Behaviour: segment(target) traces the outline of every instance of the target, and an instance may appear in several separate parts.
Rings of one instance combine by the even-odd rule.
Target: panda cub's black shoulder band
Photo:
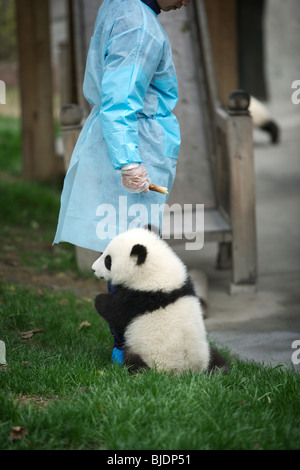
[[[164,308],[173,303],[181,297],[190,296],[196,296],[191,279],[188,277],[184,284],[181,287],[170,292],[159,291],[153,292],[141,291],[130,289],[120,285],[116,286],[117,293],[122,299],[123,306],[126,311],[130,310],[130,320],[137,316],[157,310],[160,308]]]

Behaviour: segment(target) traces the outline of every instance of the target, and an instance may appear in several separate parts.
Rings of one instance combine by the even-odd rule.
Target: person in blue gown
[[[161,229],[163,207],[168,196],[149,190],[150,182],[168,188],[169,194],[174,181],[180,144],[180,128],[173,111],[178,99],[177,79],[173,62],[170,42],[158,18],[160,10],[168,11],[188,5],[189,0],[104,0],[98,12],[87,58],[83,87],[84,96],[91,105],[91,110],[76,144],[64,182],[58,224],[54,244],[64,241],[102,253],[112,238],[119,233],[135,226],[143,226],[149,223]],[[113,330],[114,346],[113,361],[122,362],[122,350],[123,338]],[[109,291],[113,292],[115,287],[109,285]]]

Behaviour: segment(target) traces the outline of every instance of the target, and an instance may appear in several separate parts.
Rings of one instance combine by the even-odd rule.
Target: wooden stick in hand
[[[155,191],[163,194],[167,194],[168,192],[168,188],[152,184],[151,185],[150,183],[149,188],[151,191]]]

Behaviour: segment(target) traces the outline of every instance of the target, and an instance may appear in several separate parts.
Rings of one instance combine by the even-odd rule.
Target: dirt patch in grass
[[[92,298],[98,293],[107,291],[106,283],[95,278],[92,271],[83,273],[78,270],[76,260],[74,246],[64,243],[57,245],[52,245],[55,232],[60,201],[60,191],[58,187],[44,184],[30,184],[23,182],[21,176],[12,175],[0,170],[1,199],[0,258],[0,280],[11,283],[19,283],[27,287],[41,289],[46,288],[57,290],[70,291],[83,297]]]
[[[70,249],[74,247],[68,247],[68,250],[56,245],[54,248],[49,242],[45,241],[42,231],[35,230],[35,236],[31,238],[24,236],[24,230],[18,228],[9,228],[9,234],[1,233],[0,240],[2,248],[0,256],[0,280],[11,283],[20,283],[26,287],[43,289],[44,288],[56,290],[70,291],[84,297],[94,297],[98,292],[107,292],[107,287],[106,283],[95,278],[92,271],[84,273],[78,272],[75,259],[70,261]],[[63,269],[67,263],[67,270]]]
[[[39,408],[39,409],[43,409],[51,402],[57,399],[57,396],[53,396],[45,395],[47,396],[31,395],[22,394],[14,398],[14,401],[18,403],[20,407],[31,405],[33,405]]]
[[[46,288],[57,290],[72,291],[72,292],[84,297],[93,297],[100,292],[106,292],[106,284],[93,278],[89,279],[84,279],[66,272],[58,272],[38,271],[34,268],[21,266],[10,266],[10,260],[0,260],[0,279],[10,283],[20,283],[26,287],[32,287],[41,289]]]

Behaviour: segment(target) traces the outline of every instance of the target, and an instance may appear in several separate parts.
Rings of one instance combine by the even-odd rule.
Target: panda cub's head
[[[177,288],[183,284],[187,277],[186,267],[170,247],[155,233],[143,228],[136,228],[123,233],[115,237],[109,244],[103,253],[94,263],[92,267],[97,277],[111,282],[115,285],[121,285],[128,288],[146,291],[153,291],[162,290],[167,292]]]

